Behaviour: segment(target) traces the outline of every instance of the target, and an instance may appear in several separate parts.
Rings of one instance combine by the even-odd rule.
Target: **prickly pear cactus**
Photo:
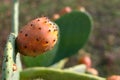
[[[60,38],[57,44],[56,44],[58,37],[58,29],[57,25],[47,19],[46,17],[38,18],[34,20],[27,24],[24,28],[20,30],[19,34],[17,32],[18,32],[18,0],[12,0],[16,3],[16,7],[14,7],[15,11],[15,13],[13,19],[13,24],[12,29],[13,27],[13,33],[11,33],[8,39],[5,50],[4,55],[4,57],[2,69],[2,80],[48,80],[106,80],[103,78],[91,75],[85,74],[84,74],[86,67],[84,66],[81,67],[81,70],[79,66],[76,66],[72,68],[64,69],[62,70],[53,68],[37,67],[26,69],[22,71],[21,70],[20,56],[18,52],[17,52],[18,50],[21,54],[29,56],[36,56],[38,57],[23,57],[25,65],[28,66],[47,66],[51,64],[53,64],[66,57],[68,57],[74,54],[79,49],[84,45],[88,38],[89,34],[91,30],[91,20],[87,13],[79,12],[72,12],[68,14],[65,15],[57,20],[56,19],[56,23],[60,26],[61,34]],[[43,53],[45,52],[48,54],[44,54],[40,56],[37,56],[38,55]],[[47,51],[51,49],[52,47],[53,49],[53,50],[49,51]],[[17,40],[16,37],[17,34],[18,34]],[[16,47],[16,43],[17,45],[17,50]],[[53,47],[55,44],[55,47],[53,48]],[[19,78],[19,74],[20,72],[20,76]],[[77,70],[80,69],[79,71]],[[78,73],[81,72],[83,73]]]
[[[90,15],[86,12],[76,11],[72,11],[74,12],[71,12],[62,16],[54,22],[59,26],[60,31],[60,35],[59,36],[57,45],[50,51],[46,52],[48,53],[43,54],[40,56],[34,57],[36,58],[28,57],[23,56],[23,60],[24,64],[28,67],[37,66],[48,66],[57,62],[66,57],[68,57],[75,54],[79,49],[83,47],[86,42],[87,41],[91,31],[92,25],[92,20]],[[30,62],[31,61],[33,62]]]
[[[56,24],[52,22],[46,17],[40,17],[42,18],[38,18],[33,20],[23,27],[20,31],[17,37],[16,41],[18,49],[19,52],[24,55],[31,56],[36,56],[45,52],[52,49],[56,43],[58,38],[58,28]]]

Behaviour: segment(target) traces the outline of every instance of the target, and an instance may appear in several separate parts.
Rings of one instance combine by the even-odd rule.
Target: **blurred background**
[[[82,50],[85,52],[83,53],[89,53],[91,57],[93,65],[92,66],[98,70],[100,76],[106,77],[107,76],[114,74],[119,74],[120,76],[120,4],[120,0],[19,0],[20,2],[20,10],[19,23],[20,27],[21,27],[27,23],[29,21],[37,17],[39,17],[43,15],[48,16],[50,19],[55,13],[59,13],[60,10],[67,6],[71,7],[73,10],[77,9],[81,6],[85,8],[92,16],[94,23],[93,29],[91,33],[90,37],[88,41]],[[0,67],[2,67],[3,53],[5,46],[6,41],[9,34],[11,30],[12,16],[12,0],[0,0]],[[73,64],[77,62],[73,61],[70,61],[72,62],[68,64]],[[71,57],[71,60],[73,60],[73,57]],[[0,68],[0,72],[1,74],[1,70]]]

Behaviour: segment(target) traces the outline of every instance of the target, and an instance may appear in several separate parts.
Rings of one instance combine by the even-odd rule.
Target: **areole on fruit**
[[[21,54],[29,56],[36,56],[45,52],[53,48],[57,41],[58,37],[58,26],[47,18],[48,17],[40,17],[42,18],[37,18],[33,20],[23,27],[20,31],[16,40],[18,50]]]

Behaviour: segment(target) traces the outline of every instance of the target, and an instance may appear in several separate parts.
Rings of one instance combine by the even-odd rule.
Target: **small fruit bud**
[[[80,63],[78,64],[85,64],[87,68],[90,68],[92,66],[92,62],[90,56],[86,55],[85,55],[81,57],[80,57],[78,62]]]
[[[80,11],[85,12],[86,11],[84,7],[83,6],[79,6],[78,9]]]
[[[68,6],[64,8],[60,11],[60,15],[65,15],[63,14],[70,13],[72,11],[71,7]]]
[[[60,15],[58,14],[54,14],[53,17],[54,21],[55,20],[60,18]]]

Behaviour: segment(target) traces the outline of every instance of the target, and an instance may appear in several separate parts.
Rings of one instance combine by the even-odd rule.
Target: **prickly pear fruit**
[[[67,6],[60,11],[60,15],[65,15],[63,14],[70,13],[72,11],[71,7]]]
[[[58,37],[58,28],[56,24],[52,22],[46,17],[40,17],[42,18],[38,18],[33,20],[23,27],[20,31],[17,38],[16,37],[16,42],[18,50],[21,54],[28,56],[36,56],[45,52],[53,48],[57,41]]]
[[[90,68],[92,66],[92,62],[90,56],[86,55],[82,56],[79,60],[80,65],[81,64],[85,64],[87,68]]]

